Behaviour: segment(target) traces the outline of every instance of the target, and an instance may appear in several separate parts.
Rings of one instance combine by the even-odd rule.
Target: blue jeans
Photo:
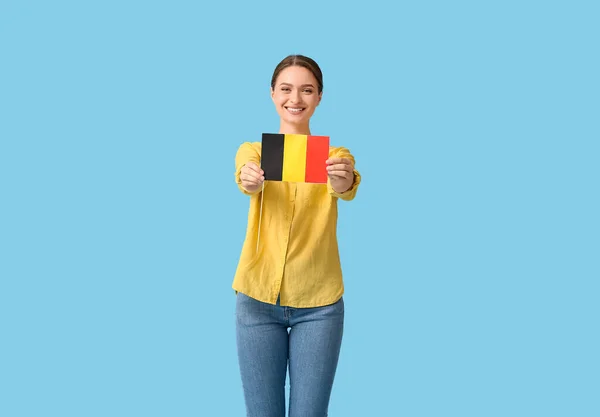
[[[269,304],[258,301],[238,292],[236,302],[236,334],[239,364],[246,407],[247,417],[285,417],[285,390],[286,374],[289,362],[290,395],[289,402],[289,417],[324,417],[328,415],[328,406],[341,346],[344,320],[344,303],[342,299],[332,305],[314,308],[295,308]]]

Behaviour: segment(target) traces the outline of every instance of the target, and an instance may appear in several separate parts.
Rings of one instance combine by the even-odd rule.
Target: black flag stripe
[[[284,134],[268,134],[264,133],[262,136],[261,168],[264,172],[265,180],[280,181],[282,180],[284,145]]]

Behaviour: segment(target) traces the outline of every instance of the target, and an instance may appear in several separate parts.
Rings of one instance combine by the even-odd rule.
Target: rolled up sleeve
[[[241,186],[241,180],[240,176],[242,167],[249,162],[253,162],[259,166],[260,166],[261,145],[260,142],[244,142],[239,146],[235,159],[235,181],[240,191],[246,195],[253,195],[259,192],[260,188],[254,192],[250,192]]]
[[[354,178],[352,186],[346,191],[342,193],[336,192],[331,185],[329,177],[327,183],[328,192],[332,196],[346,201],[350,201],[354,199],[357,193],[358,187],[361,182],[361,174],[354,167]],[[330,149],[329,158],[346,158],[352,161],[352,162],[355,167],[355,159],[348,149],[343,147],[334,147]]]

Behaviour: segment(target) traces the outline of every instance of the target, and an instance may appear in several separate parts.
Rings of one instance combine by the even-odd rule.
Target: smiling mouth
[[[301,114],[305,109],[304,108],[296,107],[285,107],[288,112],[295,115]]]

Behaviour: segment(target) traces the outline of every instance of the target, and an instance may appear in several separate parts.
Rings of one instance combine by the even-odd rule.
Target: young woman
[[[290,382],[289,417],[326,416],[341,346],[344,321],[343,282],[336,233],[338,200],[353,200],[362,177],[354,168],[354,158],[345,147],[330,147],[326,168],[328,176],[326,184],[299,183],[264,180],[264,172],[260,169],[261,142],[246,142],[239,147],[236,157],[235,179],[241,192],[251,197],[246,235],[233,284],[236,295],[236,335],[241,378],[248,417],[285,417],[285,384],[288,366]],[[280,117],[279,133],[312,135],[308,122],[322,99],[323,86],[322,73],[316,62],[306,56],[290,55],[277,65],[271,80],[271,98]]]

